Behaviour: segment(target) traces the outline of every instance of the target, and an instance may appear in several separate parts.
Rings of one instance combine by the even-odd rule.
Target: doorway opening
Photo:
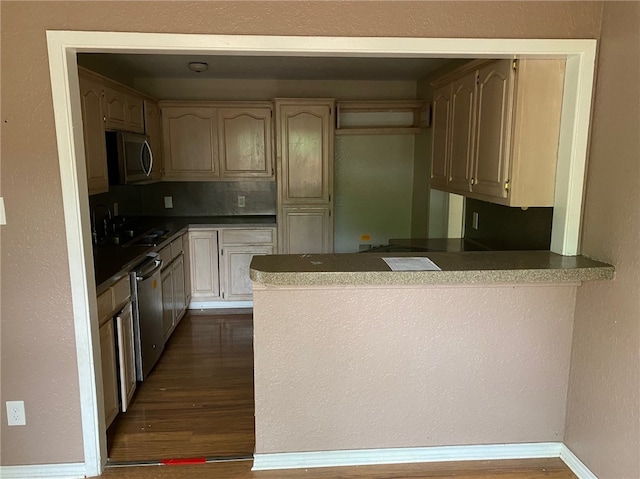
[[[126,53],[176,53],[274,56],[385,57],[506,58],[522,55],[545,57],[566,57],[567,61],[557,174],[551,250],[560,254],[575,255],[579,250],[580,220],[595,58],[595,40],[438,39],[416,38],[298,37],[201,35],[50,31],[47,35],[67,241],[69,260],[80,390],[86,474],[90,476],[100,474],[106,461],[106,432],[98,419],[98,408],[102,406],[95,387],[101,379],[100,358],[95,355],[93,346],[98,340],[96,295],[91,256],[91,240],[88,199],[79,193],[87,190],[83,142],[79,126],[82,122],[79,94],[76,54],[97,52]]]

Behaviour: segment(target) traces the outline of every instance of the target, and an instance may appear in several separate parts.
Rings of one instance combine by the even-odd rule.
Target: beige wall
[[[616,266],[615,281],[601,284],[587,284],[578,289],[566,434],[566,443],[599,478],[640,478],[640,247],[640,195],[638,185],[640,176],[640,2],[605,2],[599,58],[583,230],[583,253]]]
[[[594,2],[303,2],[53,2],[1,2],[1,79],[2,143],[1,190],[5,200],[9,224],[2,227],[1,275],[2,379],[1,400],[25,399],[28,426],[8,428],[3,414],[1,431],[2,465],[83,461],[83,456],[76,359],[67,255],[80,253],[66,248],[45,33],[46,29],[244,34],[465,37],[562,38],[598,38],[602,4]],[[596,193],[593,202],[601,200],[605,192]]]
[[[561,441],[563,436],[573,319],[576,288],[571,286],[507,286],[499,287],[321,287],[313,288],[257,287],[254,291],[254,330],[256,425],[256,453],[266,453],[376,448]]]

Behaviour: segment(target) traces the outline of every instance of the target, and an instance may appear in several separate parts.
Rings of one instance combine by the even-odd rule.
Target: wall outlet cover
[[[173,208],[173,205],[172,196],[165,196],[164,199],[164,207],[168,209]]]
[[[6,406],[8,426],[22,426],[26,425],[26,418],[25,414],[24,401],[7,401]]]
[[[239,195],[238,198],[238,207],[243,208],[245,207],[246,203],[246,199],[244,195]]]

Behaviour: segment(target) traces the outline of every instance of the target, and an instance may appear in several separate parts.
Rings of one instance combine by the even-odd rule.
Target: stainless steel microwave
[[[117,131],[108,131],[105,134],[109,180],[110,185],[134,184],[139,183],[149,183],[153,181],[151,175],[153,168],[153,153],[150,145],[148,136],[139,134]]]

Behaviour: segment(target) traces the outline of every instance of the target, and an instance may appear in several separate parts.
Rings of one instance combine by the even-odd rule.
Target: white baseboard
[[[592,473],[589,469],[566,445],[562,444],[560,452],[560,457],[563,461],[572,471],[579,479],[598,479],[596,475]]]
[[[67,479],[77,479],[86,477],[86,467],[84,463],[67,463],[65,464],[29,465],[9,466],[0,466],[0,476],[3,479],[34,479],[38,478]]]
[[[253,301],[191,301],[188,306],[188,309],[223,309],[246,308],[253,308]]]
[[[254,462],[252,470],[262,470],[370,465],[449,461],[521,459],[559,457],[564,444],[557,442],[535,443],[431,447],[323,451],[287,453],[259,454],[254,454]]]

